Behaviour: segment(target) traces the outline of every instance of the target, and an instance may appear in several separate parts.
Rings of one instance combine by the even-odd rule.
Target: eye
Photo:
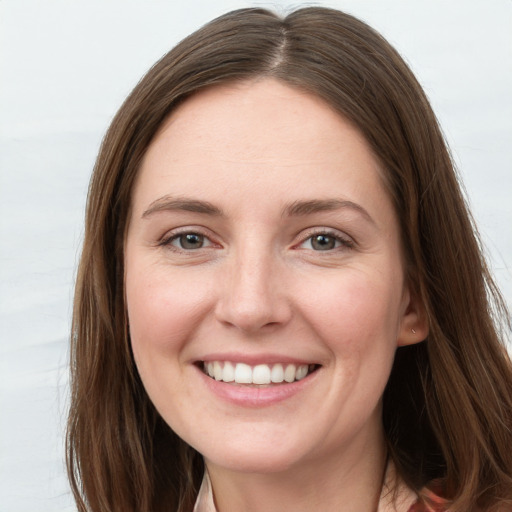
[[[200,249],[202,248],[211,246],[212,242],[205,236],[199,233],[195,232],[183,232],[170,237],[164,243],[164,245],[168,245],[174,247],[178,249],[187,251]]]
[[[353,247],[353,243],[349,238],[345,238],[340,235],[329,232],[317,232],[305,239],[299,246],[299,248],[308,249],[315,251],[330,251],[344,247],[349,248]]]

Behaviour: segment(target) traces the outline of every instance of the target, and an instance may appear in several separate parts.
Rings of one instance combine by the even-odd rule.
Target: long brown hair
[[[139,83],[118,112],[102,143],[89,190],[83,250],[77,277],[71,344],[72,393],[67,436],[68,471],[79,511],[191,511],[204,468],[201,456],[175,435],[154,409],[140,382],[131,352],[124,297],[123,243],[133,184],[142,158],[159,127],[179,103],[202,89],[226,82],[268,76],[319,96],[361,130],[385,170],[386,182],[400,220],[409,281],[427,309],[430,330],[427,341],[399,349],[385,394],[383,419],[390,454],[402,478],[417,492],[432,479],[443,478],[453,511],[489,510],[512,503],[512,366],[502,340],[509,328],[507,309],[484,263],[476,230],[465,203],[442,133],[421,87],[397,52],[375,31],[350,15],[326,8],[306,8],[293,12],[283,19],[263,9],[244,9],[226,14],[191,35],[162,58]]]

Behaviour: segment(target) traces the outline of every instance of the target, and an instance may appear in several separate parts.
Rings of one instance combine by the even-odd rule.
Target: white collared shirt
[[[416,503],[418,496],[400,479],[396,479],[396,471],[393,463],[389,460],[386,471],[384,482],[379,501],[377,512],[408,512],[411,506]],[[217,512],[214,501],[213,492],[210,479],[207,471],[206,470],[193,512]]]

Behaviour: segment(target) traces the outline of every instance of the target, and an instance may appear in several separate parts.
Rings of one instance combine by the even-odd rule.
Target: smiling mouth
[[[215,380],[227,383],[250,385],[260,385],[289,384],[303,379],[318,369],[321,365],[313,364],[298,364],[286,363],[249,365],[244,363],[238,363],[227,361],[209,361],[207,362],[201,362],[199,366],[205,374]]]

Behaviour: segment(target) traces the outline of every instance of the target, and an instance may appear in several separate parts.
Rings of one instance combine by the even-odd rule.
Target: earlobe
[[[418,295],[407,290],[404,296],[405,303],[396,345],[401,346],[410,345],[424,341],[428,335],[429,329],[428,319],[425,307],[422,300]]]

